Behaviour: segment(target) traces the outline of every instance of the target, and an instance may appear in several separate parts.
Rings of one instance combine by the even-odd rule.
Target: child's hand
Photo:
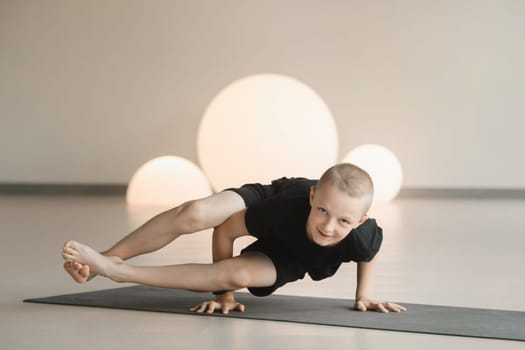
[[[395,303],[387,302],[381,302],[363,298],[356,301],[354,305],[354,308],[359,311],[377,311],[385,313],[391,312],[402,312],[408,310],[404,307]]]
[[[216,296],[216,299],[212,301],[207,301],[203,302],[189,310],[199,313],[205,312],[211,314],[215,312],[216,310],[222,312],[223,314],[227,314],[231,311],[235,311],[244,312],[246,307],[242,304],[234,300],[233,293],[228,293]]]

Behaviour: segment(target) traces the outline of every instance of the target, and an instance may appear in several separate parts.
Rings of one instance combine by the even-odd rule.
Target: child
[[[232,310],[244,312],[245,306],[235,301],[233,291],[246,287],[255,296],[266,296],[285,284],[303,278],[307,272],[313,280],[321,280],[334,274],[343,262],[356,261],[358,265],[355,309],[360,311],[375,310],[382,312],[405,311],[404,307],[393,303],[372,301],[369,297],[374,258],[382,243],[382,230],[366,214],[372,202],[373,186],[369,174],[355,165],[344,163],[329,168],[318,181],[299,178],[273,180],[271,185],[252,184],[230,189],[202,199],[188,202],[155,217],[123,239],[110,249],[100,254],[89,247],[74,241],[66,242],[62,252],[66,270],[79,284],[88,280],[96,273],[117,282],[129,282],[167,288],[176,288],[202,292],[214,290],[215,300],[204,302],[192,308],[191,311],[212,313],[216,310],[226,313]],[[213,264],[186,264],[166,266],[135,266],[124,262],[128,258],[159,249],[184,233],[196,232],[214,226],[212,242],[213,252]],[[239,256],[233,257],[233,241],[243,235],[253,235],[258,239],[242,251]]]

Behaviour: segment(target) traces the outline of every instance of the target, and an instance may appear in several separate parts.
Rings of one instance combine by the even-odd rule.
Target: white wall
[[[207,104],[221,88],[240,77],[265,72],[285,74],[309,84],[326,100],[334,115],[340,134],[340,156],[361,143],[380,143],[397,153],[405,169],[405,187],[525,188],[525,166],[523,160],[525,120],[525,1],[515,0],[293,1],[138,1],[0,0],[0,182],[41,182],[126,183],[140,164],[158,155],[175,154],[196,161],[196,130]]]

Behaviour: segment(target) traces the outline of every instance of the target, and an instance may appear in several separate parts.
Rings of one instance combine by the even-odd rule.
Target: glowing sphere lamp
[[[162,156],[151,160],[147,162],[139,168],[130,180],[127,191],[127,202],[128,206],[145,206],[169,209],[186,201],[207,196],[212,193],[207,178],[198,166],[186,159],[175,156]]]
[[[336,126],[330,111],[322,99],[313,89],[301,82],[287,76],[272,74],[262,74],[247,77],[234,82],[222,89],[211,101],[204,114],[199,127],[197,147],[199,161],[215,190],[238,186],[245,183],[256,182],[266,183],[273,179],[284,176],[297,176],[318,178],[324,170],[337,161],[338,142]]]

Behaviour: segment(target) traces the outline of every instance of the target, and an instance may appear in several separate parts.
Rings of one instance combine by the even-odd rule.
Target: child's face
[[[353,228],[358,226],[368,218],[362,215],[363,207],[363,203],[361,199],[353,198],[338,189],[333,185],[326,183],[316,191],[314,186],[310,191],[310,200],[311,210],[307,222],[306,229],[308,237],[310,240],[321,246],[331,246],[337,244],[347,236]]]

